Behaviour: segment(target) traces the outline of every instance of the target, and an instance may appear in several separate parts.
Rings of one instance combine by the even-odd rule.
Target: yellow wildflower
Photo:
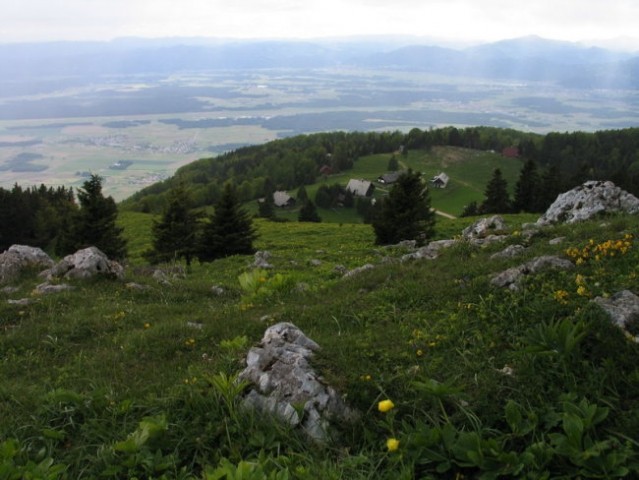
[[[147,323],[144,324],[144,328],[147,329],[151,327],[151,324],[147,322]]]
[[[378,410],[383,413],[385,413],[393,409],[395,405],[394,404],[391,400],[387,399],[383,400],[378,403]]]
[[[581,296],[585,296],[588,295],[587,289],[582,285],[580,285],[577,289],[577,294]]]
[[[389,452],[393,452],[397,450],[399,447],[400,441],[395,438],[390,438],[386,440],[386,445]]]
[[[558,290],[554,292],[553,297],[553,298],[559,302],[564,304],[567,303],[567,298],[569,297],[569,293],[567,291],[563,290]]]
[[[423,356],[424,353],[423,350],[419,349],[416,351],[416,355],[419,357]]]

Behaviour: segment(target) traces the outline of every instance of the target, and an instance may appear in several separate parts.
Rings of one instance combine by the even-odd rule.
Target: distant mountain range
[[[444,75],[496,80],[543,81],[573,88],[596,88],[639,89],[639,52],[630,53],[535,37],[526,37],[458,49],[439,46],[407,43],[381,38],[377,39],[350,39],[326,41],[215,41],[204,39],[121,39],[109,42],[62,42],[0,45],[0,62],[2,73],[0,97],[39,93],[38,88],[51,88],[38,82],[44,78],[58,78],[67,84],[74,78],[78,80],[109,75],[161,74],[218,70],[245,70],[287,68],[317,68],[344,67],[425,71]]]

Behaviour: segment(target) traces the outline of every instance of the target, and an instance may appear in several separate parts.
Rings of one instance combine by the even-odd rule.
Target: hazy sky
[[[635,0],[0,0],[0,42],[55,40],[105,40],[125,36],[156,37],[179,36],[301,38],[353,35],[388,34],[405,34],[459,40],[494,40],[535,34],[548,38],[576,41],[622,37],[639,37],[639,1]]]

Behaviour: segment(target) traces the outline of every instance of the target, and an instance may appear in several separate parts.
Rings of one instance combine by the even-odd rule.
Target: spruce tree
[[[372,222],[377,244],[393,244],[405,240],[417,240],[420,245],[434,234],[435,215],[430,206],[430,197],[426,188],[422,183],[420,173],[410,170],[400,176],[391,189],[388,196],[384,198],[379,213]]]
[[[304,185],[303,185],[301,186],[300,186],[297,192],[297,201],[302,204],[304,205],[309,198],[306,190]]]
[[[236,254],[249,254],[254,253],[253,242],[257,236],[249,215],[240,205],[236,192],[231,183],[226,183],[221,197],[215,206],[214,213],[209,217],[209,221],[204,227],[198,245],[197,256],[201,262],[206,262]]]
[[[196,251],[196,247],[199,216],[191,211],[191,200],[184,183],[180,180],[169,192],[168,204],[159,221],[154,221],[152,228],[153,237],[151,250],[144,254],[151,263],[169,262],[184,259],[189,268]]]
[[[520,212],[541,212],[540,199],[540,178],[537,169],[537,164],[531,159],[526,161],[520,173],[519,179],[515,187],[515,192],[513,204],[513,210],[515,213]]]
[[[71,233],[67,248],[72,246],[74,250],[95,246],[111,258],[120,259],[126,257],[127,252],[126,241],[122,236],[123,228],[117,226],[116,221],[118,213],[116,204],[112,197],[104,197],[102,193],[102,177],[92,174],[89,178],[77,192],[80,208],[74,219],[71,228]]]
[[[493,213],[506,213],[510,212],[510,200],[507,189],[507,182],[502,176],[500,169],[494,169],[493,176],[486,187],[485,194],[485,198],[480,208],[482,214]]]
[[[273,192],[267,194],[264,198],[258,201],[258,216],[262,218],[271,219],[275,218],[275,206],[273,196]]]
[[[299,222],[314,222],[318,223],[321,222],[321,217],[320,217],[314,204],[310,199],[307,199],[302,207],[299,212],[298,219]]]
[[[565,189],[564,182],[560,168],[556,165],[552,165],[545,170],[541,177],[540,195],[539,204],[540,211],[544,211],[556,200],[558,195],[562,193]]]

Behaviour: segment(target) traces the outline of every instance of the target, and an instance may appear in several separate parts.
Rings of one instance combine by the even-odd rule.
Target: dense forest
[[[359,157],[379,153],[391,153],[403,149],[429,149],[435,146],[451,146],[498,152],[514,147],[520,158],[534,161],[540,169],[540,175],[551,178],[560,190],[568,189],[589,179],[609,179],[631,193],[639,194],[639,128],[601,131],[593,133],[582,132],[537,134],[508,129],[488,127],[457,128],[447,127],[427,130],[413,129],[406,134],[399,132],[337,132],[303,135],[277,140],[263,145],[244,147],[216,157],[202,159],[180,168],[175,176],[139,191],[121,204],[124,209],[159,213],[166,207],[168,192],[178,177],[189,185],[189,191],[195,207],[209,205],[219,200],[225,182],[231,178],[237,187],[240,200],[245,201],[262,197],[268,192],[276,189],[289,190],[315,182],[321,171],[337,172],[350,170]]]

